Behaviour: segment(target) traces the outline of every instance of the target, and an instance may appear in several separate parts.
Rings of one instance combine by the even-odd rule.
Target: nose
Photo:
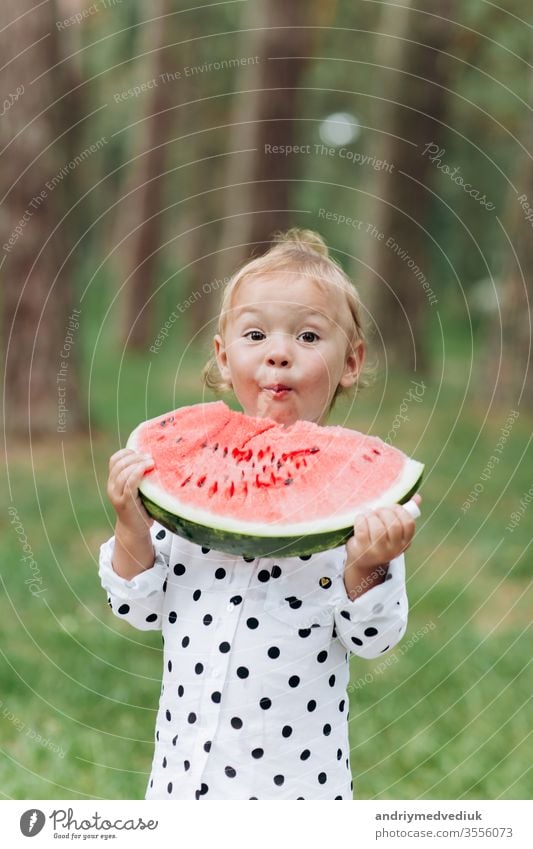
[[[289,348],[289,336],[286,334],[271,335],[269,349],[267,355],[267,362],[270,366],[283,367],[289,366],[291,360]]]
[[[288,359],[280,356],[273,355],[268,357],[268,364],[274,366],[288,366],[289,362]]]

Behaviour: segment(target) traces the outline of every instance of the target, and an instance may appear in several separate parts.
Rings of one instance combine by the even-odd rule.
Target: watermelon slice
[[[216,401],[182,408],[140,424],[129,437],[126,447],[152,455],[156,467],[145,474],[139,489],[141,499],[149,514],[169,530],[196,543],[224,552],[248,557],[305,555],[339,546],[351,536],[356,513],[366,509],[406,502],[419,487],[424,466],[378,438],[338,426],[320,426],[303,420],[285,427],[268,418],[255,418],[230,410],[224,402]]]

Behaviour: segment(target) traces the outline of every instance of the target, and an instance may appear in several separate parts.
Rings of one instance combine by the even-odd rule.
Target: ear
[[[352,346],[350,346],[347,353],[343,372],[339,381],[339,384],[344,387],[348,387],[356,383],[363,368],[366,352],[365,346],[364,342],[360,340]]]
[[[215,356],[222,379],[231,384],[231,373],[229,368],[226,347],[223,339],[218,333],[214,337],[214,346]]]

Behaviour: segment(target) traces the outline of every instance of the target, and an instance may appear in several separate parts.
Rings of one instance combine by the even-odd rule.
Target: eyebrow
[[[237,314],[235,317],[239,319],[250,316],[255,317],[262,317],[263,313],[259,310],[251,308],[250,309],[241,307],[236,310]],[[301,320],[306,320],[310,318],[314,318],[331,323],[332,319],[325,314],[312,310],[308,310],[301,316]]]

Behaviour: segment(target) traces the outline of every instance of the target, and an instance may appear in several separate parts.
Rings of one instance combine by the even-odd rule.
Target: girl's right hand
[[[130,449],[121,449],[111,456],[109,463],[109,474],[107,486],[107,493],[117,516],[117,521],[123,533],[133,537],[138,536],[144,536],[154,522],[145,509],[140,499],[138,492],[139,483],[146,472],[154,467],[154,461],[149,455],[138,453]]]

